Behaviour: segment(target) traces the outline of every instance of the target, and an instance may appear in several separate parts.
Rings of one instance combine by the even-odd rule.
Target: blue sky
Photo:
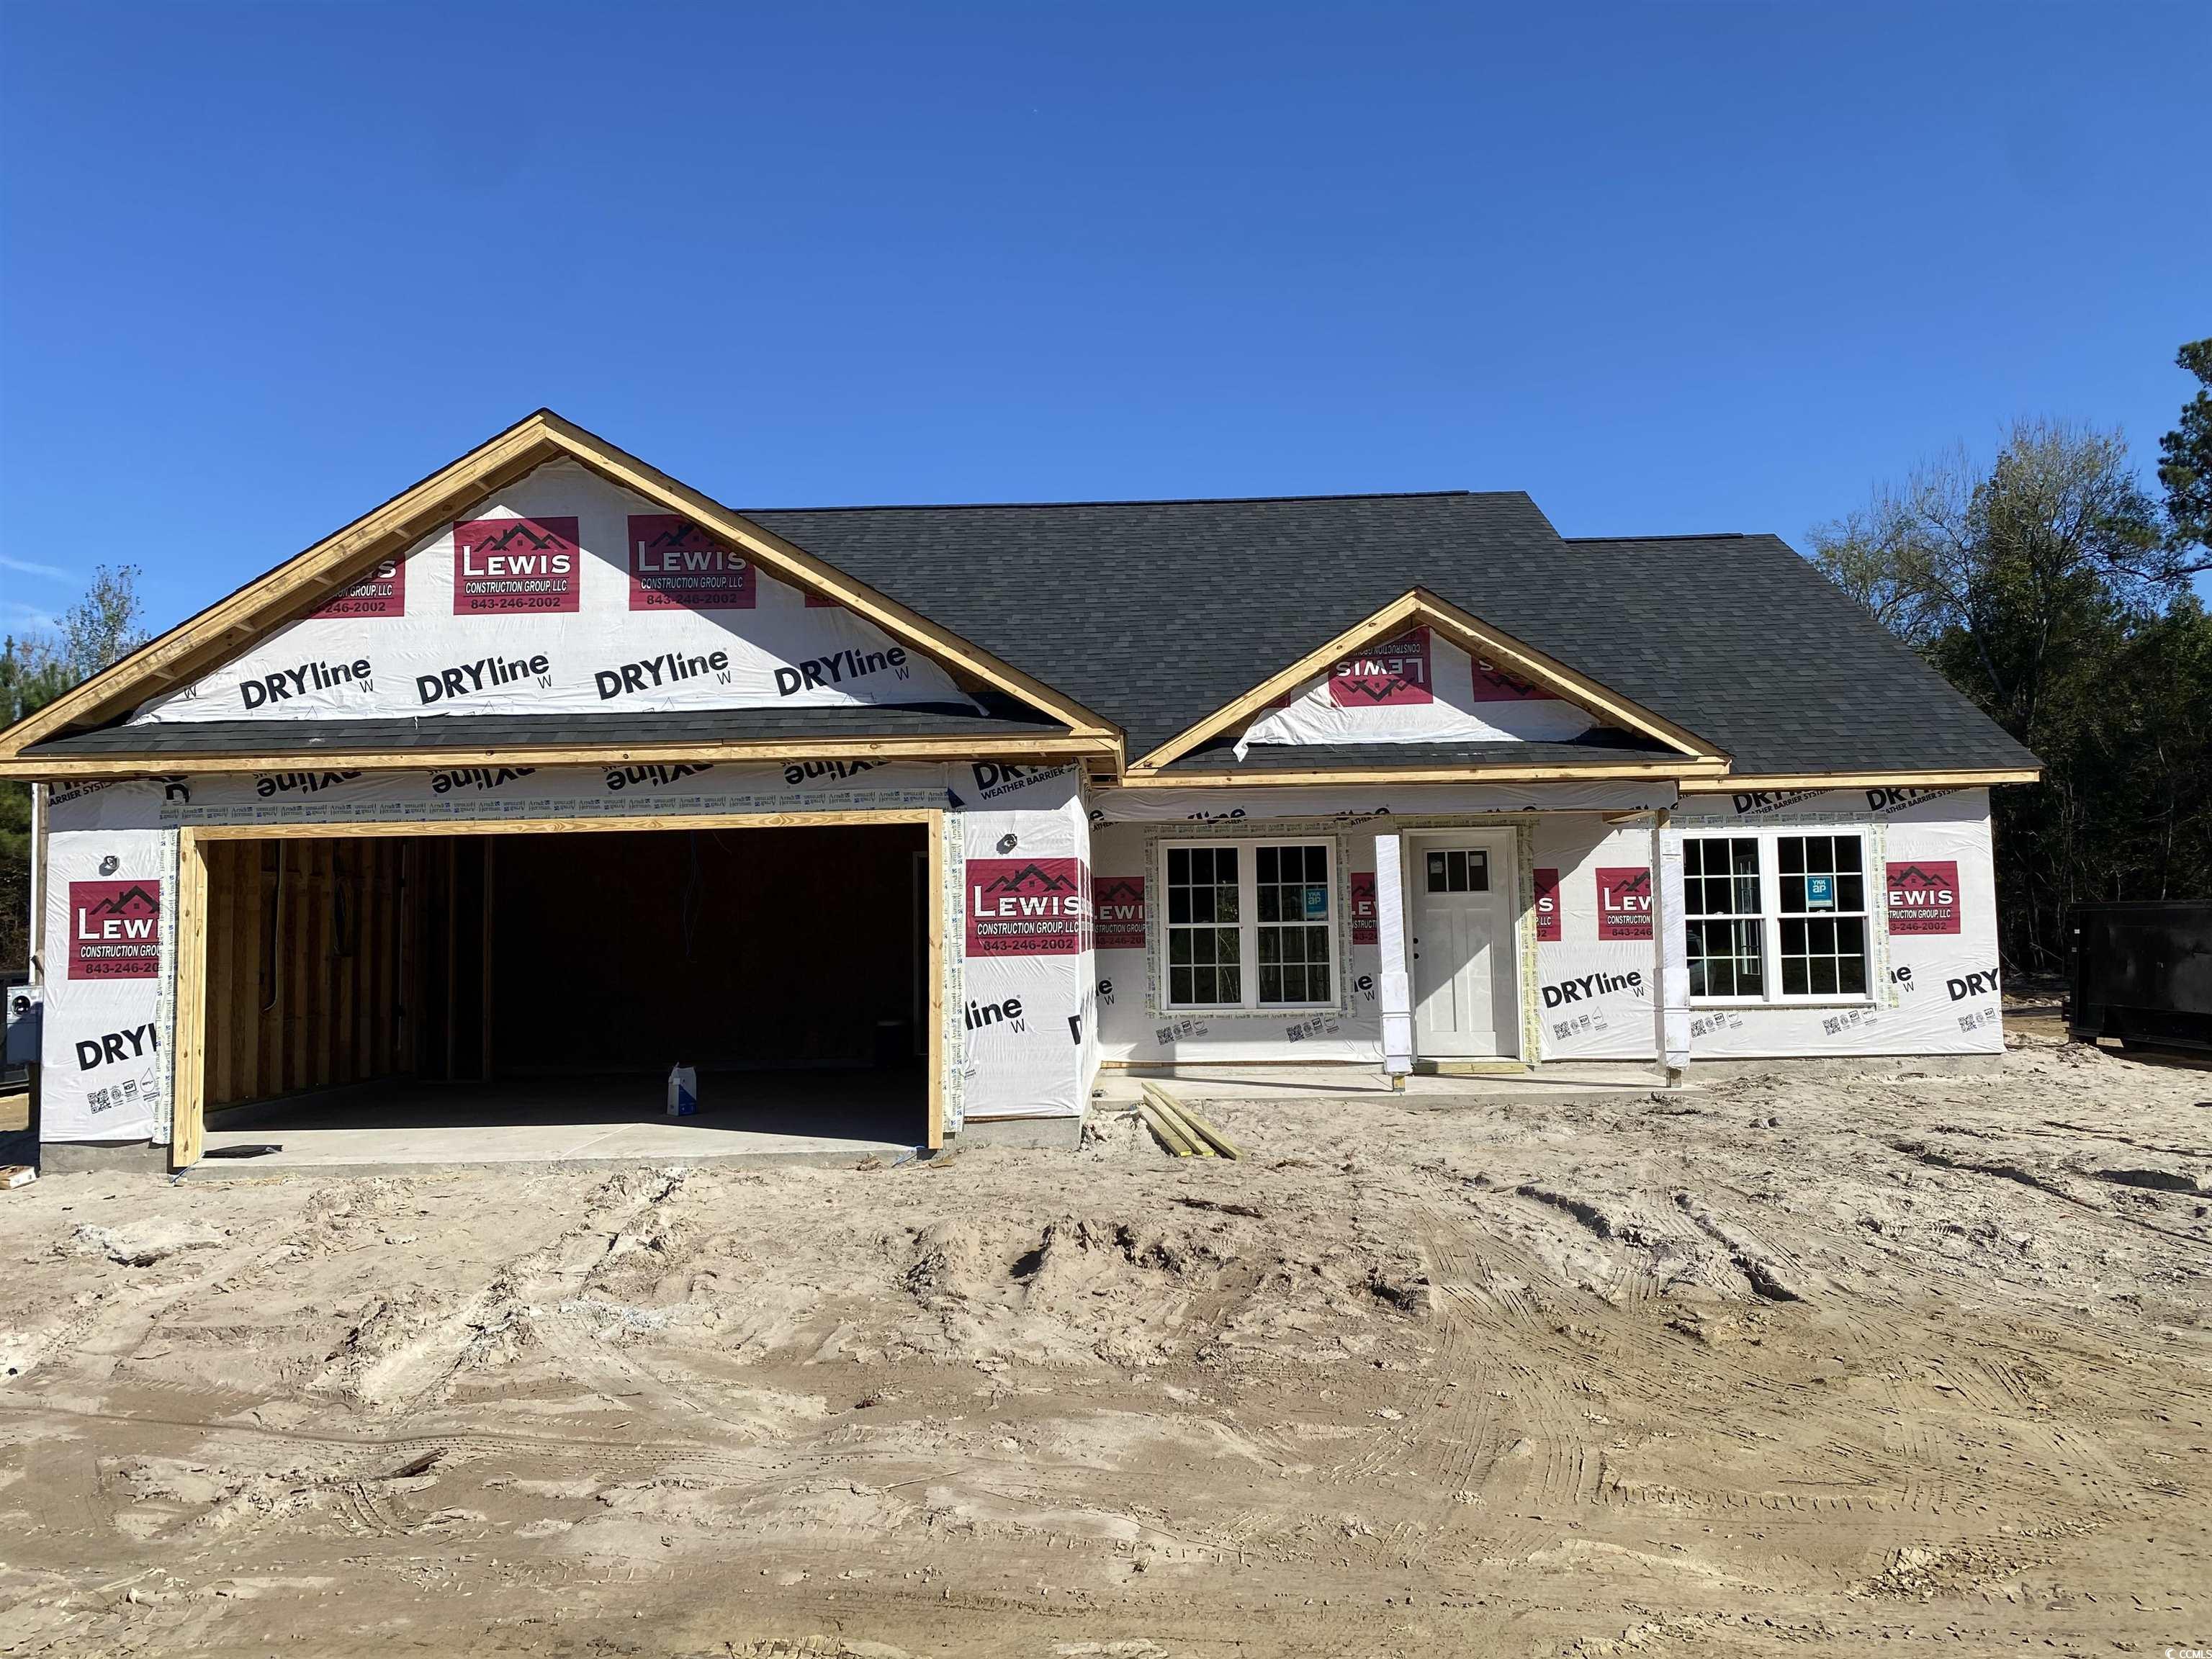
[[[1772,529],[1795,540],[1931,452],[2033,413],[2124,426],[2147,470],[2189,388],[2172,352],[2212,330],[2212,212],[2203,163],[2212,8],[2192,5],[1384,7],[1208,6],[63,5],[8,0],[0,26],[0,610],[11,625],[66,605],[95,562],[138,562],[154,624],[176,621],[543,404],[734,505],[1525,488],[1567,534]]]

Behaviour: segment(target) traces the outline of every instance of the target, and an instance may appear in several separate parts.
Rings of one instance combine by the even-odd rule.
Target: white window
[[[1327,841],[1261,842],[1164,842],[1163,888],[1167,896],[1164,969],[1166,1006],[1172,1008],[1295,1008],[1335,1006],[1335,915],[1334,844]]]
[[[1870,994],[1870,951],[1864,866],[1864,838],[1856,833],[1804,835],[1765,832],[1684,838],[1685,926],[1690,995],[1699,1001],[1753,1002],[1866,1000]]]

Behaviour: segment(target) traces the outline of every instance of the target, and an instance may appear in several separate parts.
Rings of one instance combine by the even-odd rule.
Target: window
[[[1164,887],[1167,896],[1166,1006],[1180,1008],[1298,1007],[1330,1005],[1334,1001],[1334,848],[1329,842],[1237,842],[1204,844],[1169,843],[1164,846]]]
[[[1863,837],[1856,834],[1686,836],[1684,842],[1685,925],[1690,994],[1700,1000],[1774,1001],[1861,999],[1869,993],[1869,961]]]
[[[1454,848],[1429,851],[1426,855],[1426,890],[1430,892],[1486,892],[1489,890],[1488,854],[1486,851]]]
[[[1167,869],[1170,1002],[1176,1006],[1237,1006],[1242,1004],[1239,849],[1234,847],[1172,847],[1168,851]]]
[[[1860,837],[1855,835],[1778,837],[1781,986],[1784,996],[1860,996],[1868,991],[1867,921]]]
[[[1688,986],[1691,996],[1703,998],[1760,998],[1764,988],[1759,843],[1755,837],[1687,839],[1683,848]]]

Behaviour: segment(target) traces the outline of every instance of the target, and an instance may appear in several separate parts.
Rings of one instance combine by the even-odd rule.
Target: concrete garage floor
[[[316,1170],[363,1174],[492,1164],[585,1165],[667,1161],[696,1164],[730,1161],[842,1163],[872,1154],[894,1158],[914,1150],[926,1136],[923,1085],[919,1072],[819,1071],[702,1073],[699,1113],[680,1120],[665,1115],[665,1077],[629,1073],[504,1079],[488,1085],[391,1079],[218,1110],[210,1115],[204,1160],[190,1172],[200,1179]],[[243,1148],[275,1147],[275,1151],[242,1157]]]
[[[1178,1068],[1169,1066],[1101,1070],[1093,1104],[1133,1104],[1145,1081],[1154,1082],[1189,1100],[1290,1101],[1392,1096],[1389,1080],[1378,1067],[1355,1064],[1276,1066],[1258,1063]],[[1552,1062],[1535,1071],[1504,1062],[1477,1075],[1414,1075],[1406,1079],[1401,1098],[1458,1104],[1514,1099],[1534,1101],[1562,1096],[1636,1095],[1665,1085],[1664,1071],[1649,1062]]]

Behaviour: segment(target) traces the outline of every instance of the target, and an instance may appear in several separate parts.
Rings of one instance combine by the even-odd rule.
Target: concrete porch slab
[[[1533,1071],[1519,1067],[1504,1075],[1415,1075],[1406,1079],[1403,1091],[1394,1091],[1380,1068],[1355,1065],[1164,1066],[1102,1070],[1093,1103],[1116,1107],[1134,1105],[1145,1080],[1169,1085],[1176,1096],[1192,1100],[1302,1100],[1374,1097],[1433,1100],[1539,1100],[1568,1095],[1640,1094],[1667,1086],[1663,1070],[1650,1062],[1548,1064]]]

